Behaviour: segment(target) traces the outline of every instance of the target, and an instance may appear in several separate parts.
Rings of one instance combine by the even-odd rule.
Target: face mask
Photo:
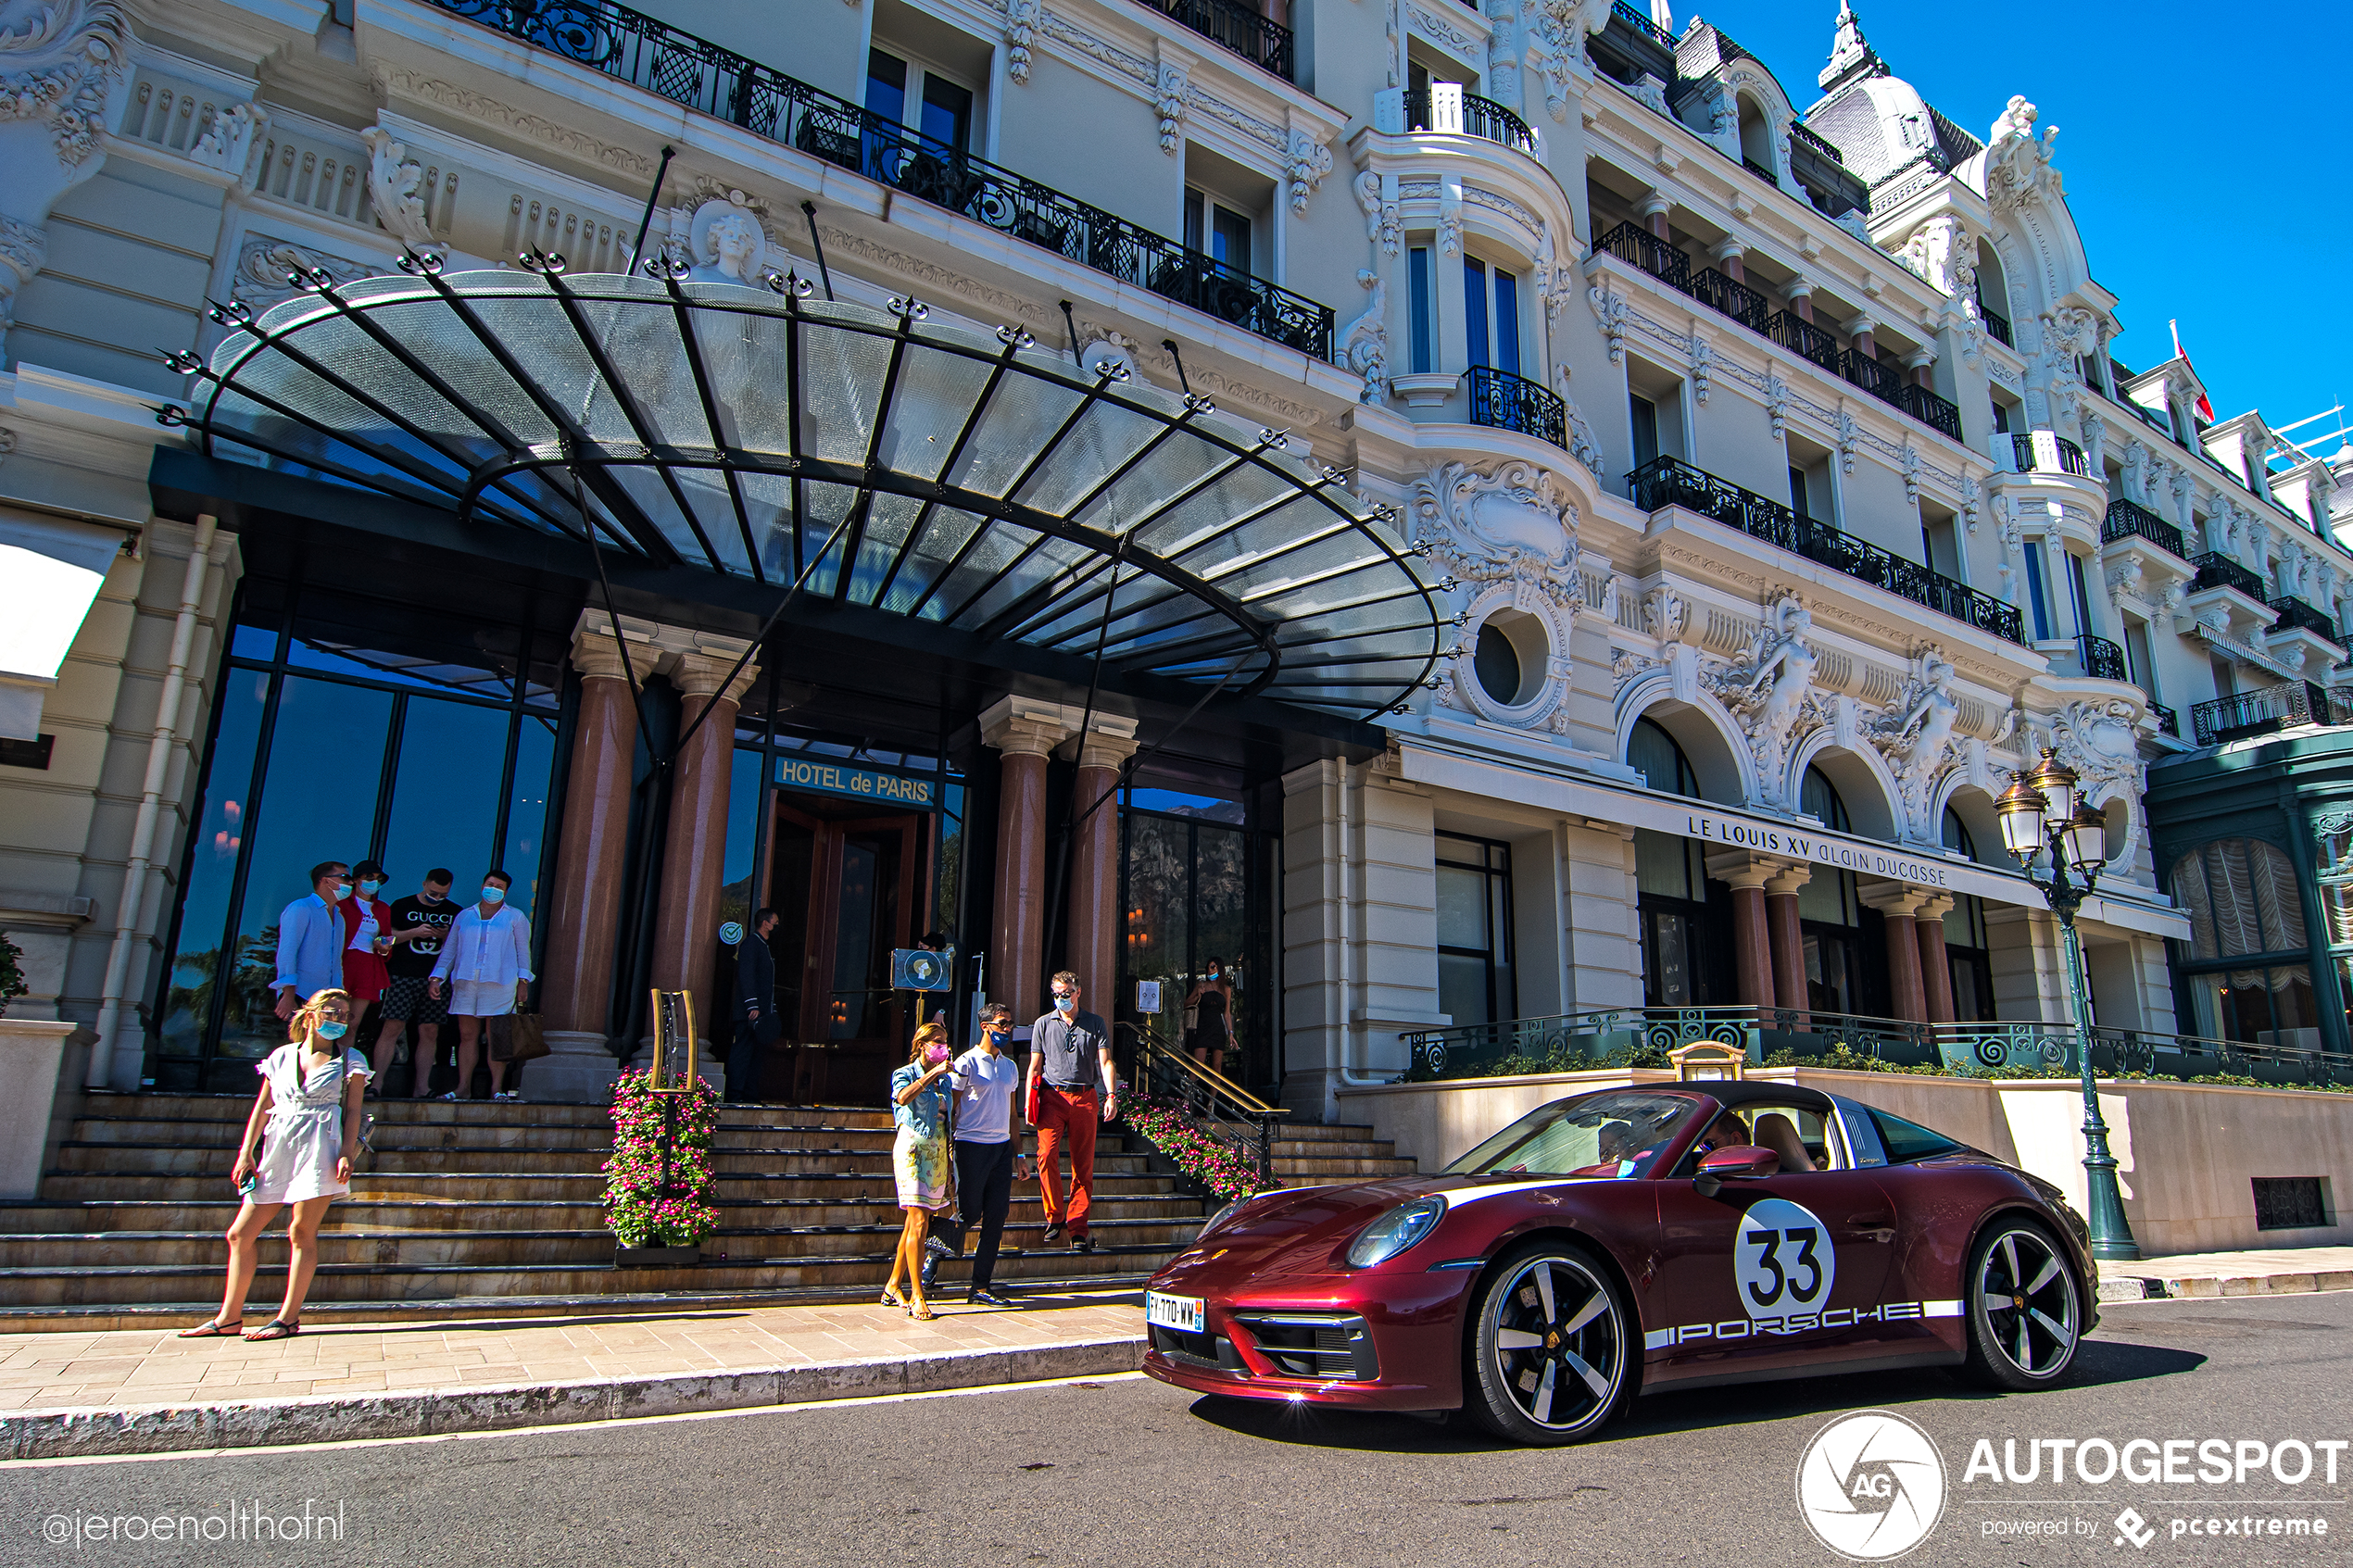
[[[435,893],[427,888],[421,889],[420,897],[422,902],[431,905],[436,905],[444,901],[447,895],[440,893]]]
[[[947,1060],[949,1054],[947,1048],[942,1045],[935,1043],[926,1049],[925,1059],[925,1062],[930,1065],[937,1065]]]
[[[1057,996],[1052,998],[1055,1010],[1067,1014],[1075,1010],[1076,997],[1069,996]]]
[[[483,902],[494,905],[502,902],[505,896],[504,889],[493,885],[484,887],[481,892],[481,898]]]
[[[364,896],[372,897],[382,886],[381,881],[371,881],[359,882],[359,886],[360,893]]]
[[[340,902],[346,899],[351,895],[352,889],[347,884],[336,884],[333,889],[333,896],[335,902]]]
[[[348,1026],[346,1022],[330,1021],[320,1023],[317,1027],[316,1033],[320,1037],[329,1040],[338,1040],[346,1034]]]

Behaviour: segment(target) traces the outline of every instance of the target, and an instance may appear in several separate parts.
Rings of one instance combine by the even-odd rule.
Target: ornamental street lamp
[[[2108,1130],[2099,1108],[2091,1057],[2092,1024],[2075,917],[2107,859],[2105,818],[2081,797],[2078,774],[2059,764],[2050,749],[2044,748],[2040,765],[2030,774],[2021,774],[1995,803],[2006,848],[2022,866],[2030,882],[2044,893],[2063,931],[2065,968],[2075,1030],[2085,1116],[2083,1124],[2090,1249],[2096,1260],[2137,1260],[2141,1255],[2125,1218]],[[2037,875],[2034,861],[2047,852],[2048,873]]]

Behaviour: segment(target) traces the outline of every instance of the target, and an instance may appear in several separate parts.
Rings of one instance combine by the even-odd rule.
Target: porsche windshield
[[[1637,1090],[1613,1090],[1555,1101],[1528,1114],[1447,1166],[1445,1173],[1454,1175],[1647,1177],[1660,1155],[1697,1109],[1697,1101],[1686,1097]]]

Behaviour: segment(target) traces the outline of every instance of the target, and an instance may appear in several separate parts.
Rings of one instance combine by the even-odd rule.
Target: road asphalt
[[[2342,1562],[2353,1549],[2353,1408],[2341,1335],[2353,1332],[2353,1293],[2109,1305],[2069,1386],[2042,1394],[1992,1397],[1931,1371],[1725,1388],[1652,1398],[1603,1440],[1566,1450],[1516,1450],[1412,1418],[1345,1416],[1197,1397],[1133,1376],[787,1409],[442,1438],[0,1466],[0,1563],[282,1562],[474,1565],[995,1564],[1428,1565],[1816,1564],[1840,1562],[1809,1532],[1797,1476],[1811,1444],[1836,1450],[1852,1412],[1885,1410],[1918,1424],[1942,1459],[1942,1486],[1917,1467],[1838,1461],[1862,1494],[1898,1489],[1912,1519],[1935,1518],[1906,1564],[2289,1563]],[[2094,1467],[2051,1483],[2052,1439],[2085,1447]],[[2123,1471],[2101,1480],[2100,1438],[2126,1456]],[[2124,1478],[2174,1458],[2181,1480]],[[257,1513],[301,1539],[257,1541]],[[157,1540],[154,1515],[190,1520]]]

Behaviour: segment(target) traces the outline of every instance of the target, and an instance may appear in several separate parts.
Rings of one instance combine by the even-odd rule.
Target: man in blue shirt
[[[1009,1208],[1019,1139],[1013,1122],[1013,1100],[1022,1077],[1020,1066],[1001,1049],[1010,1038],[1011,1010],[1002,1004],[990,1004],[982,1010],[980,1042],[956,1060],[950,1082],[956,1096],[953,1139],[960,1220],[964,1227],[982,1226],[966,1300],[978,1305],[1010,1306],[1004,1288],[993,1285],[993,1272]]]
[[[277,992],[276,1017],[289,1021],[303,1002],[319,990],[342,987],[345,924],[337,905],[352,892],[352,879],[346,862],[321,862],[312,868],[313,893],[286,906],[280,916],[274,986]]]

